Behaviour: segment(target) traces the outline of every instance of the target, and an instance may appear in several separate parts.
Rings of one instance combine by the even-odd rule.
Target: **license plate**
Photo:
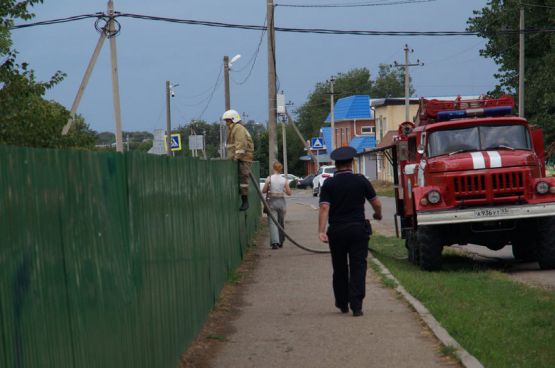
[[[474,215],[476,218],[487,217],[493,217],[506,215],[510,214],[509,208],[505,208],[501,207],[500,208],[496,208],[480,209],[474,210]]]

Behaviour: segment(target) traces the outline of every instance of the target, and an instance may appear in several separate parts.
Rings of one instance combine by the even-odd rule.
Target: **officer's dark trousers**
[[[341,308],[345,308],[349,304],[352,311],[362,310],[362,302],[365,296],[365,282],[367,267],[367,263],[369,232],[367,228],[362,224],[352,224],[330,225],[327,232],[331,254],[333,270],[333,288],[336,307]]]

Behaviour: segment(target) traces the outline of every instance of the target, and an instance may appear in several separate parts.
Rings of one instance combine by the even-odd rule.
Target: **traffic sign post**
[[[171,151],[182,151],[181,136],[179,133],[174,133],[176,134],[171,134],[171,148],[170,146]],[[164,136],[164,141],[165,145],[164,146],[166,150],[167,148],[166,141],[166,137],[168,136]]]

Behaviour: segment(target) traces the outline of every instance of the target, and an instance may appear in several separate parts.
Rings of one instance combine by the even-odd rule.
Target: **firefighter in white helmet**
[[[254,145],[251,137],[248,131],[241,123],[241,118],[238,112],[234,110],[229,110],[223,113],[222,119],[226,122],[228,130],[228,136],[226,144],[227,158],[239,162],[239,178],[241,201],[240,211],[244,211],[248,209],[249,205],[248,200],[249,174],[253,158]]]

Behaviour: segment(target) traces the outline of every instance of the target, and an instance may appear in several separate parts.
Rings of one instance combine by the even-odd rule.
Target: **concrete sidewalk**
[[[354,317],[350,314],[342,314],[335,308],[331,285],[332,269],[329,254],[313,254],[299,249],[287,241],[282,249],[270,250],[268,236],[261,238],[255,250],[259,259],[256,269],[245,281],[240,316],[232,322],[234,332],[221,345],[209,363],[211,367],[323,367],[451,367],[459,365],[439,356],[439,344],[427,329],[423,327],[417,316],[394,291],[383,287],[370,269],[367,278],[367,293],[363,309],[365,313],[363,317]],[[317,213],[313,205],[303,204],[294,198],[288,201],[286,228],[289,234],[300,243],[311,248],[328,249],[317,238]]]

